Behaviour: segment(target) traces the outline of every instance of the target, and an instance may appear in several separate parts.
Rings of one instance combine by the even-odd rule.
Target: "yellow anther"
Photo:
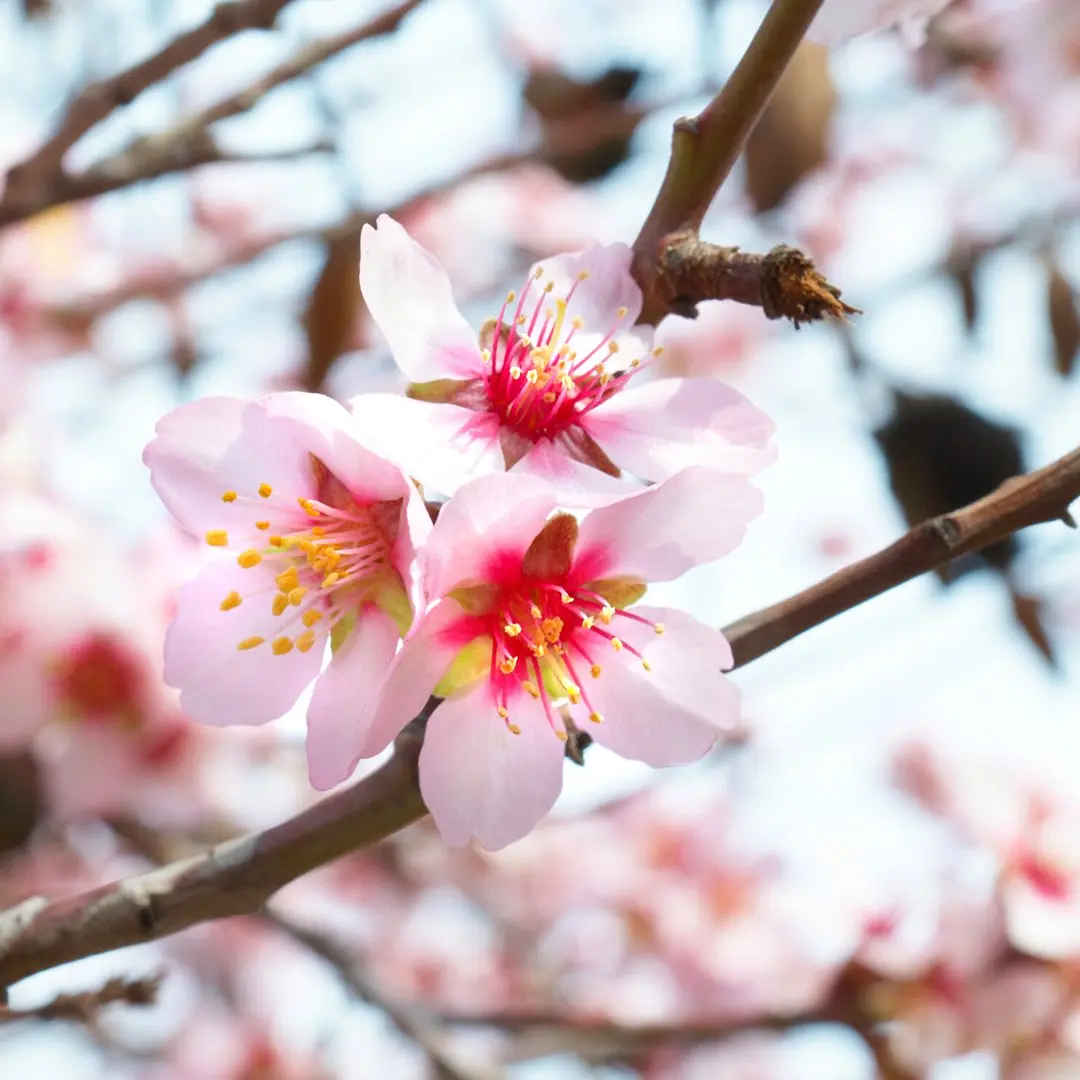
[[[605,386],[609,384],[611,380],[611,375],[605,372],[600,376],[598,381],[601,386]]]
[[[294,539],[294,544],[308,556],[313,556],[317,554],[319,550],[318,546],[311,540],[305,537]]]
[[[617,312],[617,318],[620,320],[628,316],[628,308],[625,306],[621,306]]]
[[[561,730],[556,730],[555,733],[559,739],[563,742],[568,742],[568,737],[566,732]]]
[[[630,369],[636,369],[640,366],[641,360],[636,358],[631,361],[630,365]]]
[[[288,604],[295,607],[300,605],[309,590],[306,586],[300,585],[289,591],[287,599]]]
[[[206,532],[205,537],[206,543],[211,546],[222,547],[227,546],[228,542],[227,530],[211,530]]]
[[[508,305],[512,303],[516,300],[516,293],[514,290],[510,290],[507,295],[506,302]]]
[[[481,358],[483,364],[487,365],[491,363],[491,351],[488,349],[483,349],[481,352]]]
[[[548,392],[543,395],[542,399],[544,403],[551,404],[555,402],[557,395],[553,392]]]
[[[294,646],[293,642],[290,638],[282,636],[275,639],[272,644],[272,652],[276,655],[285,655],[292,651]]]
[[[298,502],[301,507],[308,516],[315,518],[321,517],[321,512],[313,506],[312,502],[310,499],[299,497]]]
[[[279,589],[283,593],[288,593],[299,584],[298,573],[295,566],[290,566],[285,570],[278,574],[275,579]]]
[[[544,313],[546,319],[553,319],[555,316],[555,311],[551,308],[546,308]]]
[[[222,501],[226,503],[231,503],[236,501],[238,497],[237,491],[225,491],[221,497]]]
[[[513,364],[510,368],[510,375],[514,380],[521,378],[522,370],[519,365]]]
[[[652,357],[659,357],[663,354],[664,350],[664,346],[657,346],[652,351]]]
[[[652,666],[646,658],[642,658],[642,666],[644,670],[648,672],[652,670]]]
[[[298,635],[295,640],[295,646],[301,653],[305,653],[313,647],[315,640],[315,632],[309,629]]]
[[[580,316],[574,316],[571,321],[571,325],[573,329],[579,331],[583,329],[584,325],[584,319]]]
[[[584,616],[582,620],[582,628],[587,631],[592,629],[595,624],[595,621],[592,616]]]
[[[312,608],[305,612],[301,621],[307,627],[313,627],[323,616],[323,611]]]
[[[623,643],[618,637],[613,637],[610,642],[612,648],[616,651],[620,651],[624,648]]]
[[[616,354],[619,350],[619,345],[617,341],[613,340],[608,342],[607,349],[610,354]]]
[[[551,294],[554,288],[554,284],[555,284],[553,280],[549,280],[549,281],[545,283],[543,291],[547,294]]]
[[[521,634],[521,625],[515,622],[504,625],[503,632],[509,637],[515,637]]]
[[[544,643],[534,644],[530,642],[529,646],[535,657],[540,658],[544,657],[546,654],[546,647]]]
[[[262,556],[256,549],[249,549],[241,553],[237,558],[237,563],[243,568],[252,568],[260,564],[262,560]]]
[[[615,609],[610,605],[605,605],[600,612],[600,620],[606,625],[610,624],[615,614]]]
[[[586,280],[590,277],[590,271],[583,269],[577,274],[577,279],[582,282]]]
[[[601,675],[602,671],[601,665],[597,664],[593,664],[590,668],[590,673],[593,678],[597,678]]]
[[[510,733],[514,735],[521,735],[521,728],[517,725],[512,723],[508,723],[507,728]]]
[[[540,697],[540,693],[535,683],[531,680],[524,680],[522,684],[523,689],[535,699]]]
[[[560,593],[560,599],[561,603],[565,604],[569,604],[573,602],[573,597],[563,589]]]
[[[274,596],[272,604],[272,612],[275,617],[281,616],[285,611],[288,605],[288,597],[284,594],[279,592]]]
[[[285,539],[280,536],[275,535],[268,537],[269,546],[280,548],[284,548],[286,545]]]
[[[264,498],[268,498],[272,495],[273,491],[272,487],[266,483],[261,483],[258,488],[258,494]]]
[[[329,588],[337,583],[341,579],[342,575],[336,572],[331,572],[322,580],[322,588]]]
[[[539,606],[534,603],[530,607],[530,612],[531,616],[535,619],[539,619],[542,615],[542,611]]]
[[[564,624],[561,618],[555,617],[542,620],[541,628],[544,636],[549,643],[554,644],[559,641]]]
[[[505,706],[497,706],[497,712],[501,719],[508,719],[508,711]]]
[[[242,599],[240,595],[237,591],[232,591],[220,602],[220,610],[224,612],[236,608],[242,603]]]
[[[566,687],[568,698],[571,704],[578,704],[581,699],[580,689],[575,685],[571,684]]]
[[[256,528],[261,531],[265,531],[269,530],[270,526],[270,522],[265,520],[255,521]]]
[[[526,381],[532,385],[536,385],[540,379],[540,374],[537,368],[532,368],[526,375]]]
[[[320,526],[313,526],[310,531],[313,536],[317,537],[321,537],[325,536],[326,531],[324,527]]]
[[[264,643],[265,639],[259,636],[254,636],[242,640],[237,646],[237,650],[246,651],[252,649]]]
[[[664,624],[659,622],[654,624],[653,628],[655,633],[658,635],[664,634],[666,628]]]
[[[589,713],[589,720],[594,723],[598,724],[603,723],[603,716],[599,712],[593,711]]]
[[[515,671],[517,664],[517,656],[511,656],[501,660],[499,667],[503,674],[509,675]]]

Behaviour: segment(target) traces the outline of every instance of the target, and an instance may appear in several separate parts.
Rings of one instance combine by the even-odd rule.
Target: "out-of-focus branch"
[[[23,1009],[0,1005],[0,1025],[26,1020],[45,1021],[70,1021],[84,1024],[92,1022],[103,1007],[113,1004],[125,1004],[138,1007],[152,1005],[156,1000],[157,993],[163,976],[158,974],[153,976],[135,979],[111,978],[97,990],[78,993],[61,994],[42,1005]]]
[[[161,133],[139,138],[122,150],[75,176],[59,170],[48,185],[9,182],[0,203],[0,226],[25,219],[48,208],[107,193],[140,182],[205,164],[219,153],[209,128],[216,122],[249,111],[272,90],[308,72],[312,68],[348,48],[366,40],[392,33],[423,0],[404,0],[382,14],[355,28],[311,43],[241,91],[227,97]]]
[[[965,554],[981,550],[1028,526],[1059,520],[1076,527],[1068,508],[1080,495],[1080,448],[1040,470],[1012,479],[990,495],[949,514],[933,518],[912,529],[892,545],[841,570],[801,593],[740,619],[725,629],[734,651],[736,666],[744,665],[777,648],[798,635],[901,584]]]
[[[394,757],[374,774],[272,829],[220,844],[201,855],[64,900],[33,898],[0,915],[0,987],[74,959],[166,936],[205,920],[258,911],[278,888],[318,866],[384,838],[420,818],[426,812],[418,790],[417,762],[422,736],[408,729],[398,740]],[[952,513],[921,524],[885,550],[860,561],[791,598],[735,622],[723,630],[733,647],[737,667],[747,664],[802,633],[914,577],[1034,524],[1059,520],[1073,524],[1067,507],[1080,496],[1080,453],[1078,449],[1040,470],[1011,480],[989,496]]]
[[[119,107],[127,105],[148,88],[162,81],[179,68],[195,60],[211,47],[228,37],[247,29],[272,27],[278,15],[290,0],[234,0],[217,4],[210,16],[200,25],[173,39],[153,55],[121,72],[87,86],[70,103],[54,135],[30,157],[10,169],[7,174],[4,201],[16,204],[40,198],[57,183],[64,183],[63,158],[76,142]]]
[[[503,1080],[503,1070],[463,1065],[448,1054],[445,1047],[446,1036],[441,1024],[425,1011],[391,996],[368,974],[346,948],[323,933],[300,925],[277,912],[267,909],[262,912],[262,918],[276,929],[325,962],[333,971],[352,995],[384,1012],[398,1030],[424,1052],[438,1080]]]
[[[655,324],[672,310],[676,296],[664,272],[665,252],[674,237],[695,236],[715,195],[733,167],[749,135],[824,0],[773,0],[752,42],[722,89],[698,116],[677,121],[674,128],[671,157],[661,188],[634,244],[634,272],[645,296],[642,321]],[[687,314],[685,299],[680,313]]]

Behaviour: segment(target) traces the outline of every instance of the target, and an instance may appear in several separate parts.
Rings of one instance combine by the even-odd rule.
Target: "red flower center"
[[[78,717],[99,721],[121,717],[129,721],[137,719],[146,682],[144,665],[123,640],[108,632],[92,632],[66,652],[57,665],[55,674],[56,688],[61,701]]]

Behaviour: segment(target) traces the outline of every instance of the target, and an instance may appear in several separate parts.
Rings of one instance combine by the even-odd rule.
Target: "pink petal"
[[[497,583],[503,574],[519,573],[525,552],[557,504],[557,496],[547,484],[533,477],[512,473],[480,477],[463,487],[441,509],[430,538],[421,555],[426,594],[431,601],[444,596],[463,584]]]
[[[446,272],[436,259],[410,237],[403,227],[387,215],[379,215],[376,228],[364,225],[361,235],[360,286],[369,311],[385,337],[398,366],[412,382],[422,382],[448,376],[477,376],[482,368],[477,335],[457,309]]]
[[[0,662],[0,684],[4,688],[2,717],[0,717],[0,751],[25,748],[47,721],[54,706],[48,678],[44,670],[44,657],[28,655],[26,651],[19,649],[11,657]],[[0,627],[0,636],[6,631]]]
[[[444,600],[432,608],[418,623],[394,658],[380,692],[377,708],[359,756],[365,758],[374,756],[387,747],[406,725],[421,713],[432,692],[463,642],[453,636],[454,625],[462,619],[463,611],[454,600]]]
[[[288,432],[326,465],[359,502],[391,501],[404,497],[411,487],[399,468],[361,443],[362,433],[353,415],[340,403],[324,395],[299,392],[272,394],[263,400],[270,419],[289,423]]]
[[[297,622],[286,628],[290,615],[275,617],[271,610],[272,597],[277,593],[272,564],[264,563],[246,571],[231,561],[214,561],[178,592],[176,616],[166,632],[164,681],[181,690],[181,709],[196,721],[209,724],[261,724],[284,714],[319,672],[323,651],[318,642],[307,654],[295,649],[283,656],[273,655],[270,644],[279,634],[294,636],[304,628]],[[221,612],[220,601],[234,590],[246,597],[239,607]],[[252,636],[265,637],[265,643],[251,650],[237,650],[238,643]]]
[[[512,713],[522,733],[512,734],[496,713],[486,689],[445,701],[431,714],[419,760],[420,790],[446,845],[462,847],[475,837],[488,850],[496,850],[526,835],[552,807],[561,791],[564,755],[563,745],[550,728],[540,703],[523,694]]]
[[[402,468],[431,490],[450,493],[475,476],[504,471],[505,465],[499,442],[499,420],[495,414],[470,410],[457,405],[419,401],[392,394],[372,393],[353,398],[350,403],[364,442],[377,452],[399,463]]]
[[[712,379],[664,379],[619,392],[586,416],[581,426],[599,443],[617,465],[646,480],[661,480],[688,466],[699,465],[730,473],[752,475],[773,462],[776,450],[769,444],[774,428],[773,421],[734,388]]]
[[[260,484],[268,483],[277,491],[289,493],[288,514],[295,513],[294,498],[314,494],[315,480],[308,453],[285,421],[272,422],[262,403],[229,398],[207,398],[177,408],[157,423],[157,436],[146,448],[142,458],[151,471],[151,482],[167,508],[184,528],[198,535],[210,529],[225,529],[244,537],[255,532],[250,504],[242,498],[230,504],[221,501],[226,490],[255,499]]]
[[[628,313],[618,324],[626,329],[634,324],[642,309],[642,292],[630,272],[632,250],[625,244],[600,245],[594,244],[582,251],[560,255],[539,262],[534,269],[541,268],[544,281],[554,280],[553,297],[565,297],[573,285],[578,284],[568,307],[568,317],[580,316],[588,333],[605,333],[616,323],[619,309],[625,307]],[[583,271],[589,275],[584,281],[577,280]]]
[[[735,732],[739,728],[740,692],[721,674],[721,665],[731,666],[730,648],[720,633],[678,610],[635,606],[634,612],[666,628],[660,636],[650,627],[617,616],[609,629],[627,644],[637,649],[651,666],[649,672],[628,649],[598,651],[591,657],[603,669],[598,677],[582,675],[584,691],[590,705],[605,718],[599,725],[588,720],[588,709],[580,705],[573,708],[576,723],[602,745],[621,756],[659,767],[693,762],[706,754],[723,731]]]
[[[747,523],[757,517],[763,506],[762,495],[747,479],[694,466],[646,490],[590,512],[581,525],[572,575],[579,582],[624,575],[647,582],[672,580],[693,567],[716,559],[733,550],[742,540]]]
[[[533,447],[510,471],[514,474],[528,475],[543,480],[553,488],[560,504],[577,508],[603,504],[641,489],[634,482],[611,476],[570,456],[562,443],[543,438],[537,441]]]
[[[340,648],[334,654],[328,666],[318,678],[308,710],[306,747],[310,782],[315,789],[326,790],[347,779],[358,761],[379,703],[379,692],[394,656],[399,639],[397,627],[392,619],[378,608],[368,607],[360,614],[355,628]]]

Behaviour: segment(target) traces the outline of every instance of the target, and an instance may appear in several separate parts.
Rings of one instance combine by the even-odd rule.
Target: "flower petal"
[[[533,477],[514,473],[481,477],[465,485],[443,506],[421,557],[426,594],[431,601],[445,596],[454,588],[467,584],[498,584],[502,577],[520,574],[522,557],[557,504],[557,495],[549,485]]]
[[[400,464],[402,468],[432,490],[453,493],[462,484],[479,475],[505,471],[499,440],[499,422],[496,414],[475,411],[451,404],[424,402],[386,393],[372,393],[353,398],[350,403],[364,442],[376,452]]]
[[[580,705],[573,708],[576,723],[602,745],[621,756],[658,767],[692,762],[705,755],[722,732],[739,730],[740,696],[738,688],[724,677],[720,668],[731,663],[730,647],[720,633],[677,610],[635,606],[634,613],[665,627],[662,635],[649,626],[618,616],[609,627],[621,640],[637,649],[649,664],[650,671],[627,648],[591,656],[603,669],[597,678],[588,677],[583,688],[591,706],[605,718],[601,724],[588,722],[588,710]]]
[[[379,692],[386,677],[400,638],[394,620],[376,607],[369,607],[360,613],[356,625],[317,680],[308,710],[306,751],[311,785],[319,790],[326,790],[347,779],[355,768],[379,704]]]
[[[512,474],[535,477],[544,481],[554,489],[561,505],[580,508],[603,504],[639,490],[638,486],[627,480],[614,477],[569,456],[562,444],[542,437],[511,470]]]
[[[360,286],[369,311],[385,337],[398,366],[412,382],[422,382],[450,375],[478,375],[482,369],[477,335],[457,309],[446,272],[435,258],[411,238],[402,226],[387,215],[379,215],[376,228],[364,225],[361,236]]]
[[[775,424],[736,389],[712,379],[663,379],[617,393],[584,417],[581,425],[620,467],[646,480],[661,480],[688,466],[699,465],[730,473],[752,475],[775,461],[776,451],[769,443]]]
[[[588,333],[605,333],[617,322],[628,329],[635,322],[642,309],[642,291],[630,273],[632,250],[625,244],[600,245],[595,244],[579,252],[558,255],[537,263],[532,271],[541,270],[543,277],[540,284],[553,280],[552,296],[565,297],[573,286],[577,286],[568,307],[569,317],[580,316]],[[624,306],[628,312],[620,321],[617,314]],[[578,280],[583,272],[588,275],[584,280]]]
[[[269,418],[282,421],[282,431],[288,431],[313,454],[318,457],[359,502],[392,501],[404,497],[411,487],[400,468],[364,445],[362,441],[362,432],[353,415],[340,403],[324,395],[300,392],[286,392],[268,396],[263,400]],[[286,429],[285,424],[296,425]]]
[[[522,693],[512,713],[521,734],[512,734],[498,715],[485,683],[483,690],[444,701],[430,717],[419,761],[420,790],[446,845],[460,847],[475,838],[489,850],[499,849],[527,834],[553,806],[562,788],[564,749],[548,723],[540,703]]]
[[[628,576],[648,583],[675,579],[692,567],[712,561],[733,550],[741,542],[747,524],[762,512],[762,494],[744,478],[697,467],[686,469],[646,490],[590,512],[582,521],[572,575],[575,584],[612,576]]]
[[[455,624],[462,620],[464,613],[455,600],[444,600],[432,608],[418,623],[393,660],[379,694],[378,706],[371,721],[366,740],[359,750],[359,757],[373,757],[387,747],[407,724],[421,713],[435,687],[464,642],[454,635]]]
[[[297,633],[299,625],[286,628],[285,617],[275,617],[271,610],[271,597],[277,593],[273,566],[267,563],[244,570],[231,561],[210,563],[196,578],[179,589],[177,612],[166,633],[164,681],[181,690],[181,709],[194,720],[209,724],[261,724],[284,714],[318,673],[323,653],[318,643],[306,654],[295,648],[285,655],[273,655],[270,644],[277,636]],[[240,605],[221,612],[220,602],[234,590],[245,598]],[[247,650],[238,650],[238,643],[253,637],[264,637],[265,643]]]

